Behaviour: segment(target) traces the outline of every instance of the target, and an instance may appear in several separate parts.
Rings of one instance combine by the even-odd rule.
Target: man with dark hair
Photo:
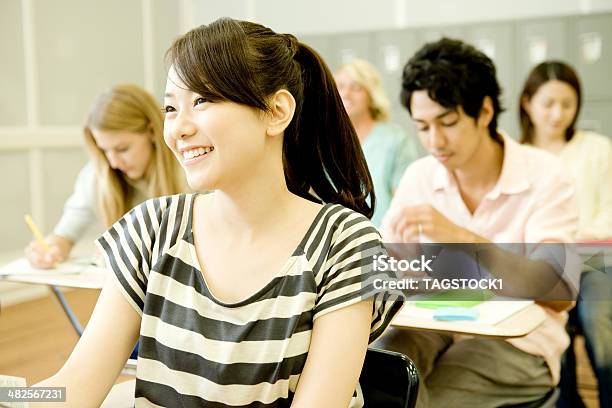
[[[401,99],[416,125],[418,137],[430,155],[414,162],[406,170],[382,224],[382,233],[387,243],[424,242],[485,244],[496,243],[571,243],[578,225],[572,186],[556,158],[545,152],[519,144],[497,129],[497,119],[502,110],[499,100],[500,92],[494,64],[486,55],[466,43],[445,38],[436,42],[427,44],[410,59],[404,68]],[[540,302],[547,314],[545,321],[531,333],[521,338],[503,340],[478,337],[455,336],[429,332],[419,332],[403,329],[390,329],[377,345],[402,352],[415,361],[421,376],[418,407],[492,407],[538,401],[558,383],[561,354],[569,342],[564,328],[567,309],[573,303],[565,302]],[[537,287],[547,280],[560,283],[554,286],[552,298],[568,300],[576,294],[579,276],[565,272],[561,277],[549,264],[536,270],[529,267],[519,268],[511,262],[499,262],[491,272],[510,286]],[[534,253],[524,253],[510,255],[525,259]]]
[[[496,78],[496,68],[492,61],[484,54],[468,44],[455,40],[444,38],[438,42],[428,44],[419,50],[404,67],[402,86],[400,97],[401,102],[412,116],[412,110],[410,104],[411,96],[415,91],[426,90],[429,96],[439,104],[448,109],[454,109],[460,106],[467,115],[475,119],[479,116],[485,97],[489,97],[492,111],[488,126],[490,136],[495,140],[501,143],[501,138],[497,131],[497,118],[503,110],[499,100],[501,89]]]

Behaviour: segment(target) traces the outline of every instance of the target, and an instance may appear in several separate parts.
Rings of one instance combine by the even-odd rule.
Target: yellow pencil
[[[30,229],[34,237],[45,250],[49,252],[50,248],[46,242],[45,242],[42,234],[40,230],[34,222],[30,215],[27,213],[24,217],[26,223]]]

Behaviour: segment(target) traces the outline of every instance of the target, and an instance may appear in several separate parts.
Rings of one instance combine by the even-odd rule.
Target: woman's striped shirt
[[[322,207],[303,239],[281,271],[263,288],[245,300],[234,304],[224,304],[210,294],[199,268],[192,234],[192,208],[196,194],[185,194],[151,199],[134,208],[102,235],[96,242],[103,251],[125,297],[142,317],[140,332],[136,387],[136,406],[193,407],[289,407],[307,357],[314,319],[374,295],[370,343],[380,335],[401,306],[398,302],[391,302],[386,294],[373,291],[372,284],[363,282],[374,275],[372,257],[385,252],[380,235],[367,218],[340,205],[328,204]],[[363,400],[359,386],[351,401],[351,407],[361,407]]]

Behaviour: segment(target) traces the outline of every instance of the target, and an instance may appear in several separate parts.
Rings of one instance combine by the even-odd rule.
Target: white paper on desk
[[[478,311],[478,318],[474,322],[487,325],[493,325],[497,324],[530,305],[533,304],[533,300],[508,300],[504,297],[495,297],[490,300],[478,304],[472,307]],[[408,301],[404,308],[400,312],[401,315],[417,319],[432,320],[436,309],[432,308],[427,308],[417,307],[414,301]]]
[[[104,270],[81,258],[77,258],[58,264],[54,269],[40,269],[32,267],[26,258],[20,258],[0,268],[0,276],[15,275],[23,276],[24,275],[38,275],[42,274],[65,275],[92,272],[99,272]]]

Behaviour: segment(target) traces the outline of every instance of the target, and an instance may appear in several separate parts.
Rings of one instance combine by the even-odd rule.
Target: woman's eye
[[[166,113],[174,112],[175,111],[174,107],[167,105],[163,108],[163,112]]]
[[[201,97],[197,98],[194,102],[194,106],[196,106],[200,104],[202,104],[208,101],[205,98]]]
[[[458,121],[451,121],[453,122],[442,123],[442,126],[446,127],[450,127],[454,126],[457,122]]]

